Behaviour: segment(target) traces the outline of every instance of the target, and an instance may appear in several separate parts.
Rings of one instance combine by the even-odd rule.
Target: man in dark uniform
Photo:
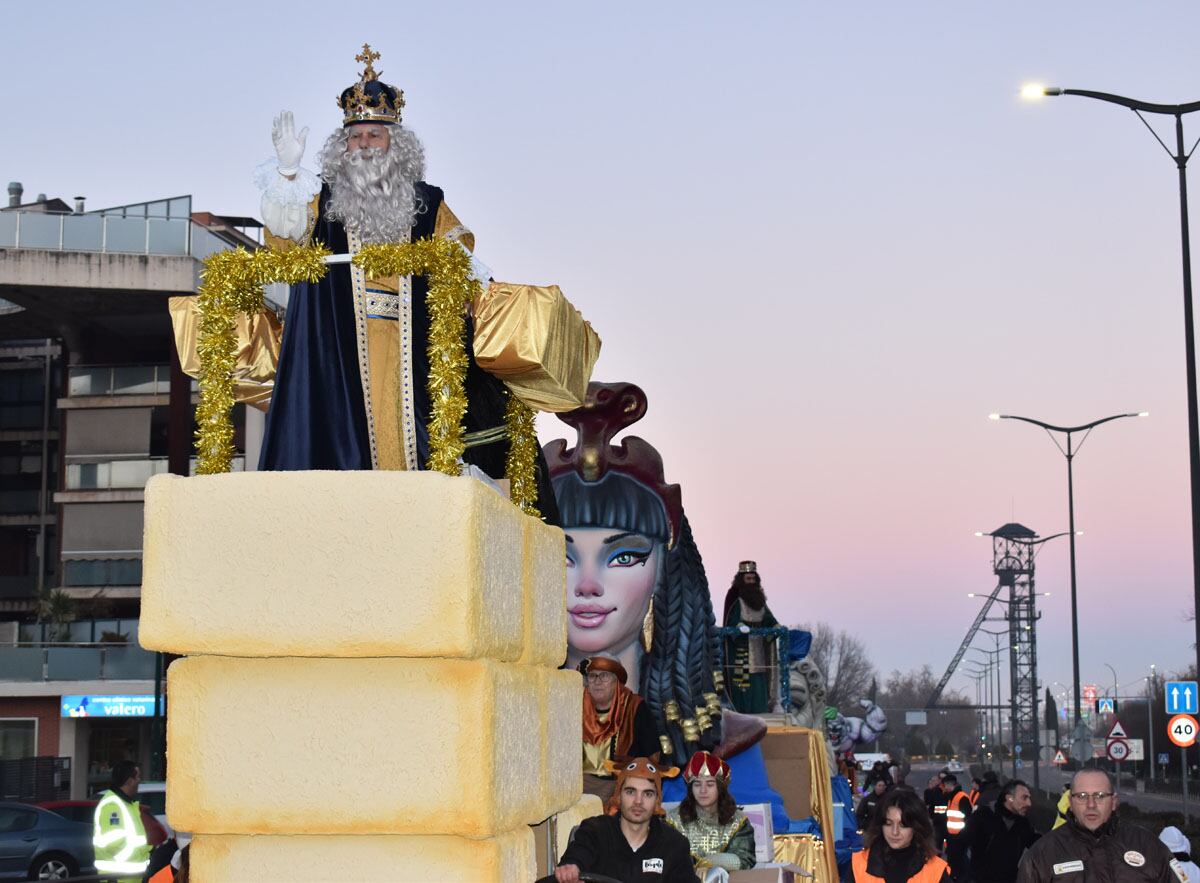
[[[1172,883],[1184,883],[1186,876],[1178,862],[1161,842],[1150,832],[1120,820],[1115,814],[1118,801],[1113,781],[1105,771],[1094,769],[1077,772],[1071,783],[1070,802],[1066,823],[1041,838],[1025,854],[1018,867],[1017,883]]]

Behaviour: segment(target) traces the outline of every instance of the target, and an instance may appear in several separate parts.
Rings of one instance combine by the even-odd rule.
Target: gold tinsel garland
[[[428,275],[427,304],[431,322],[427,350],[429,361],[427,388],[431,404],[429,427],[430,456],[427,468],[451,475],[461,475],[460,459],[465,450],[463,422],[467,409],[465,382],[468,360],[465,348],[465,319],[467,307],[480,292],[479,283],[470,276],[470,255],[457,243],[444,239],[423,239],[408,243],[367,245],[355,256],[354,260],[370,279],[397,275]]]
[[[273,283],[317,282],[328,271],[324,259],[330,252],[319,245],[282,250],[264,249],[251,253],[242,249],[214,254],[205,260],[196,304],[201,315],[197,350],[201,361],[200,404],[197,410],[198,475],[229,472],[235,450],[230,412],[235,401],[233,375],[236,358],[236,314],[255,313],[262,308],[262,285]],[[461,475],[460,460],[465,449],[463,423],[467,408],[465,382],[468,360],[464,342],[467,307],[479,293],[479,283],[470,276],[470,255],[456,243],[447,239],[422,239],[414,242],[365,246],[353,259],[370,279],[396,275],[427,275],[429,282],[426,300],[431,320],[428,350],[430,368],[427,386],[431,403],[429,469],[452,475]],[[510,445],[506,467],[512,502],[537,518],[535,470],[537,447],[532,410],[511,393],[505,415]]]
[[[327,271],[322,259],[330,253],[319,246],[281,251],[265,249],[251,253],[241,248],[211,255],[205,261],[197,297],[197,308],[200,315],[197,351],[201,366],[200,382],[200,402],[196,412],[198,475],[229,472],[235,451],[230,413],[235,400],[233,375],[236,359],[236,316],[240,313],[253,314],[262,309],[262,285],[274,282],[292,284],[302,281],[318,281]]]
[[[535,474],[536,459],[538,450],[532,409],[509,391],[506,413],[506,425],[510,442],[506,465],[506,474],[510,480],[510,500],[534,518],[542,516],[536,505],[537,493]]]

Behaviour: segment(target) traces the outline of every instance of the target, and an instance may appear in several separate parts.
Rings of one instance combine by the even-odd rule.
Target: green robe
[[[777,645],[774,639],[739,635],[725,638],[726,682],[729,697],[737,712],[752,714],[764,713],[771,711],[772,679],[779,677]],[[762,622],[745,624],[753,628],[765,628],[778,626],[778,622],[768,606],[764,606]],[[732,605],[725,627],[736,627],[743,623],[741,602]],[[751,656],[751,640],[761,641],[764,654],[763,664],[753,666]]]

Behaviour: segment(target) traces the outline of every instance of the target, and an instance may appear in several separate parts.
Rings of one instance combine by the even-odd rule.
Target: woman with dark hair
[[[934,840],[933,830],[924,801],[914,792],[905,788],[897,788],[886,793],[879,802],[864,834],[864,850],[853,855],[852,866],[855,883],[948,883],[951,879],[948,864],[939,857]]]
[[[693,755],[684,771],[684,778],[688,788],[687,794],[678,807],[668,812],[665,821],[687,837],[697,870],[716,868],[732,871],[752,868],[756,861],[754,830],[749,820],[738,808],[728,789],[730,770],[725,762],[708,752],[702,751]]]
[[[679,485],[666,484],[661,455],[643,439],[627,436],[617,445],[609,444],[615,435],[646,414],[646,398],[641,388],[629,383],[603,384],[592,382],[583,408],[558,416],[578,431],[577,445],[569,450],[564,439],[552,441],[544,447],[566,538],[568,637],[568,665],[575,668],[583,659],[601,654],[617,659],[628,674],[629,685],[644,699],[653,716],[663,756],[681,765],[695,750],[716,748],[722,737],[720,694],[722,686],[720,648],[710,594],[700,556],[682,508]]]

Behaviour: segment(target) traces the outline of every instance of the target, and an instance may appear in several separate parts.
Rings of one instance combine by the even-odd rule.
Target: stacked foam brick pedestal
[[[146,648],[187,656],[171,664],[168,674],[167,817],[173,828],[192,833],[192,881],[529,881],[535,879],[535,838],[530,826],[578,805],[581,799],[581,680],[577,672],[557,670],[566,653],[565,560],[563,533],[527,516],[477,480],[424,472],[278,472],[155,478],[147,485],[141,641]]]

